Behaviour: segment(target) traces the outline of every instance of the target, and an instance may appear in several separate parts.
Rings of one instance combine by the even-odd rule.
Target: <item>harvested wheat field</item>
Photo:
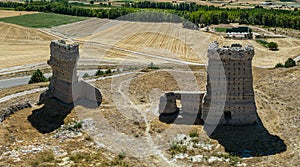
[[[0,18],[9,17],[23,15],[28,14],[39,13],[37,12],[22,11],[20,11],[5,10],[4,10],[0,10]]]
[[[213,41],[218,41],[221,45],[230,45],[234,43],[241,43],[243,46],[249,44],[254,46],[255,50],[255,56],[253,60],[253,66],[273,67],[279,62],[284,63],[288,58],[298,56],[300,49],[300,40],[293,38],[272,38],[267,41],[276,41],[279,45],[279,51],[271,51],[253,40],[249,40],[227,39],[220,35],[206,32],[184,29],[181,24],[165,23],[128,22],[126,21],[106,20],[94,18],[79,22],[44,30],[54,34],[63,36],[81,43],[81,58],[94,59],[105,59],[117,61],[132,61],[137,62],[162,61],[165,63],[166,61],[179,60],[181,63],[186,61],[205,64],[207,60],[206,54],[209,43]],[[78,27],[86,26],[84,31]]]
[[[116,59],[122,57],[125,59],[129,56],[135,55],[131,53],[124,53],[124,50],[120,50],[119,48],[160,57],[169,58],[183,61],[187,61],[200,63],[204,63],[207,61],[206,54],[209,41],[219,40],[221,37],[198,31],[194,31],[182,28],[181,24],[161,23],[147,23],[118,21],[114,21],[105,26],[105,28],[101,29],[96,33],[86,38],[82,38],[79,40],[92,41],[104,44],[107,46],[106,51],[101,48],[97,51],[96,47],[88,45],[83,46],[84,51],[91,51],[90,57],[96,57],[102,54],[105,58]],[[148,56],[143,56],[144,58]]]
[[[54,39],[54,37],[35,29],[27,28],[11,24],[5,23],[0,22],[0,49],[2,50],[0,54],[0,68],[3,68],[16,66],[29,64],[45,62],[49,59],[49,47],[50,41]]]

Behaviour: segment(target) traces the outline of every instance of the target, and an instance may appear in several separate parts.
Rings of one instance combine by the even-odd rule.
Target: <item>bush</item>
[[[105,74],[111,74],[112,73],[111,69],[109,69],[105,71]]]
[[[285,66],[287,68],[291,67],[296,66],[296,62],[291,58],[289,58],[285,63],[284,67]]]
[[[89,74],[87,73],[86,72],[83,76],[83,78],[85,78],[89,77]]]
[[[14,9],[17,11],[25,11],[25,8],[22,6],[18,6]]]
[[[278,44],[274,42],[269,42],[267,45],[267,47],[271,50],[278,50]]]
[[[118,158],[121,160],[125,158],[126,156],[126,155],[125,151],[122,151],[122,152],[118,154]]]
[[[104,75],[104,72],[99,69],[95,74],[95,76],[100,76]]]
[[[170,149],[169,150],[172,156],[176,155],[174,154],[182,153],[186,153],[187,149],[187,146],[183,145],[178,144],[180,143],[174,143],[174,142],[170,144]]]
[[[279,68],[286,67],[281,63],[277,63],[275,67],[275,68]]]
[[[48,80],[42,73],[39,69],[33,73],[28,83],[30,84],[34,83],[43,82],[47,82]]]
[[[189,136],[192,138],[197,137],[199,137],[199,135],[197,131],[194,131],[190,132]]]
[[[159,67],[153,64],[155,63],[151,62],[148,66],[147,69],[159,69]]]

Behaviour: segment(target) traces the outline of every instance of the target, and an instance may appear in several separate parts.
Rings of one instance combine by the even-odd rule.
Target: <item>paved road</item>
[[[294,59],[295,62],[298,63],[296,62],[300,61],[300,55],[295,58]]]
[[[0,80],[0,89],[8,88],[10,87],[22,85],[28,84],[28,80],[29,81],[31,76],[26,76],[24,77],[14,78],[2,80]],[[85,73],[88,73],[89,75],[93,75],[95,74],[97,70],[78,70],[78,75],[80,79]],[[47,78],[51,76],[51,74],[45,74],[45,78],[46,76]]]

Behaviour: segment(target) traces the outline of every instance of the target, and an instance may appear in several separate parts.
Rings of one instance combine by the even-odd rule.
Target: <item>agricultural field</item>
[[[250,44],[254,46],[255,50],[255,56],[253,62],[253,66],[260,66],[273,67],[278,63],[283,62],[290,57],[294,58],[299,55],[300,49],[299,40],[295,38],[278,38],[266,39],[268,42],[273,41],[279,44],[279,51],[271,51],[253,40],[237,40],[227,39],[217,34],[183,29],[181,24],[161,23],[145,23],[118,21],[115,21],[94,18],[51,28],[44,28],[40,30],[23,27],[5,23],[1,23],[1,27],[7,31],[1,31],[1,38],[2,42],[0,47],[6,48],[1,57],[3,62],[8,60],[12,63],[1,63],[1,67],[10,67],[14,65],[20,65],[24,62],[32,63],[45,62],[49,54],[49,50],[48,46],[51,39],[62,37],[71,41],[76,41],[81,43],[81,59],[114,60],[118,62],[130,60],[134,62],[141,62],[149,64],[152,61],[158,63],[165,63],[171,61],[183,61],[206,64],[207,60],[206,55],[208,44],[213,41],[217,41],[222,45],[230,45],[233,43],[240,43],[243,45]],[[26,53],[27,47],[29,53],[25,54],[26,58],[18,58]],[[43,45],[34,51],[30,51],[38,46]],[[96,46],[90,43],[97,42]],[[143,53],[138,54],[133,52]]]
[[[34,14],[38,12],[21,11],[6,10],[0,10],[0,18],[10,17],[24,15],[30,14]]]
[[[181,24],[161,23],[144,23],[117,21],[103,22],[99,21],[99,28],[93,21],[87,20],[82,22],[61,26],[59,28],[45,29],[47,31],[58,34],[64,34],[64,37],[74,38],[83,43],[82,47],[84,51],[82,55],[82,58],[98,59],[99,57],[109,59],[121,60],[125,57],[137,61],[136,58],[141,57],[134,54],[125,52],[121,50],[112,47],[112,46],[159,56],[186,61],[201,63],[207,63],[206,55],[208,44],[213,41],[218,41],[222,45],[230,45],[234,43],[240,43],[243,45],[249,44],[254,46],[255,50],[255,54],[253,62],[253,66],[262,66],[273,67],[279,62],[284,62],[287,58],[299,56],[300,48],[300,40],[293,38],[278,38],[266,39],[269,41],[278,41],[279,47],[279,51],[271,51],[253,40],[243,40],[227,39],[218,34],[199,31],[195,31],[187,29],[183,29]],[[87,41],[96,42],[107,45],[104,47],[89,45]],[[87,28],[83,31],[77,28],[86,24]]]
[[[83,17],[77,17],[64,15],[49,13],[34,13],[36,14],[26,15],[17,16],[2,18],[1,17],[0,22],[5,22],[15,24],[26,27],[39,28],[48,28],[61,25],[84,20],[87,18]]]
[[[0,47],[1,51],[0,56],[0,68],[4,68],[17,66],[44,62],[48,59],[49,55],[49,45],[50,41],[54,39],[54,37],[35,29],[27,28],[16,25],[0,22],[0,42],[1,40]]]

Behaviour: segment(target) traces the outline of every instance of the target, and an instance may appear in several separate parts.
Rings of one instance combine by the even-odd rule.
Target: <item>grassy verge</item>
[[[256,42],[265,47],[268,48],[269,41],[268,43],[267,41],[260,39],[256,39]]]
[[[0,10],[16,10],[14,8],[4,7],[0,7]]]
[[[37,14],[24,15],[11,17],[1,18],[0,21],[10,23],[19,25],[27,27],[38,28],[48,28],[61,25],[75,22],[84,20],[87,18],[85,17],[80,17],[64,15],[51,13],[35,13]]]
[[[224,28],[216,27],[215,30],[217,32],[226,32],[226,29],[228,28]]]

